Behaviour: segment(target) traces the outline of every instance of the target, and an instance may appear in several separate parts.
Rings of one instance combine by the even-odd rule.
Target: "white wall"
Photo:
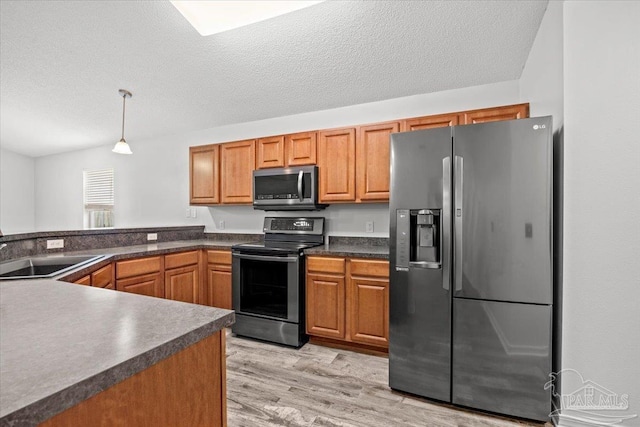
[[[585,379],[591,380],[619,394],[629,394],[629,412],[640,415],[640,142],[640,2],[594,1],[566,1],[564,5],[564,142],[565,146],[564,263],[563,368],[577,369]],[[567,393],[578,386],[577,382],[564,380],[562,393]],[[636,417],[623,425],[640,426],[640,418]],[[573,425],[564,419],[562,425]]]
[[[157,226],[204,224],[207,231],[219,231],[220,220],[225,222],[224,232],[261,232],[264,212],[254,210],[249,206],[197,207],[197,218],[186,218],[185,213],[188,203],[188,146],[199,145],[310,130],[362,124],[387,120],[517,103],[519,99],[518,80],[500,83],[388,100],[384,101],[227,126],[142,141],[129,141],[134,154],[130,156],[113,154],[109,146],[38,158],[35,163],[36,173],[36,224],[38,230],[82,229],[82,169],[112,167],[115,171],[115,186],[116,198],[115,221],[116,227]],[[328,217],[327,230],[330,235],[351,235],[388,236],[388,204],[373,204],[368,206],[348,205],[333,205],[324,212],[312,213]],[[375,234],[364,234],[364,221],[374,221]]]
[[[34,159],[0,148],[0,230],[5,234],[12,234],[30,232],[35,229],[34,186]]]
[[[563,105],[563,2],[557,1],[550,1],[533,44],[520,79],[520,102],[530,102],[530,117],[552,115],[554,123],[554,131],[562,127],[564,114]]]

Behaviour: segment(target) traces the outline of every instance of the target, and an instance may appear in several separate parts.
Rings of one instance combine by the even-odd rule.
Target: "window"
[[[83,171],[84,199],[84,227],[89,229],[96,228],[105,228],[114,226],[114,173],[113,169]]]

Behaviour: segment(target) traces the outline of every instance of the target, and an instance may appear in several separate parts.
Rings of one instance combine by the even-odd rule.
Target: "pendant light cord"
[[[125,116],[126,97],[126,94],[123,94],[123,109],[122,128],[122,140],[124,140],[124,134]]]

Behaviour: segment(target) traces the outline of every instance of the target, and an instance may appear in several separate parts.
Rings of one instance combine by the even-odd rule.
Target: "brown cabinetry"
[[[95,287],[99,287],[109,289],[115,289],[115,271],[113,266],[114,265],[110,263],[99,269],[91,273],[91,285]]]
[[[219,145],[206,145],[208,146],[190,147],[189,151],[190,157],[190,204],[215,204],[220,202],[219,195]]]
[[[450,114],[446,114],[414,118],[405,120],[403,121],[401,126],[402,132],[422,130],[443,127],[458,125],[458,121],[459,117],[457,113],[452,113]]]
[[[261,138],[257,140],[256,157],[256,169],[284,167],[285,165],[285,147],[284,136],[273,136],[275,137]]]
[[[91,276],[89,275],[87,275],[73,282],[73,283],[86,286],[90,286],[91,284]]]
[[[309,256],[307,260],[306,290],[307,294],[306,308],[307,312],[307,333],[313,336],[380,348],[388,348],[389,299],[388,292],[389,277],[387,261],[381,260],[348,259],[333,257],[319,257]]]
[[[355,188],[356,179],[355,170],[355,128],[320,131],[318,140],[319,192],[319,203],[340,202],[354,202],[356,197]]]
[[[399,122],[385,123],[359,127],[356,140],[356,157],[357,187],[356,202],[379,201],[389,201],[390,176],[390,163],[389,159],[390,149],[390,134],[399,132],[400,126]]]
[[[315,165],[317,161],[317,136],[316,132],[302,132],[304,133],[291,134],[285,136],[285,146],[286,166],[292,166]]]
[[[472,124],[490,122],[525,118],[529,117],[529,103],[506,106],[487,108],[485,109],[473,110],[460,113],[459,118],[459,124]]]
[[[340,339],[345,339],[345,258],[330,258],[308,257],[307,262],[306,297],[306,328],[309,335]]]
[[[206,272],[206,284],[205,288],[206,300],[206,305],[228,309],[232,309],[232,301],[231,258],[231,252],[227,250],[206,250],[207,257]]]
[[[149,296],[164,297],[163,262],[163,257],[159,256],[149,257],[116,262],[116,289],[120,291],[135,293]]]
[[[199,251],[190,251],[186,252],[166,255],[165,259],[164,286],[165,298],[175,300],[192,303],[200,303],[199,257]]]
[[[222,144],[220,146],[220,174],[221,202],[225,204],[249,204],[253,202],[252,181],[252,175],[255,165],[255,140],[242,141]]]
[[[319,170],[319,203],[354,203],[387,202],[389,198],[389,142],[391,133],[477,123],[525,118],[529,116],[529,103],[519,104],[411,118],[356,127],[307,132],[190,148],[190,200],[192,204],[252,204],[252,173],[254,169],[297,166],[318,164]]]
[[[358,343],[388,347],[389,311],[389,261],[375,260],[361,260],[351,259],[350,264],[349,286],[350,294],[350,317],[351,340]]]

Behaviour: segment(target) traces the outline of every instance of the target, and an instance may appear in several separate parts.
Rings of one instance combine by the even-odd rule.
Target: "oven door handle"
[[[300,258],[296,256],[279,257],[281,256],[270,256],[254,255],[234,253],[231,255],[236,258],[260,261],[277,262],[297,262]]]

